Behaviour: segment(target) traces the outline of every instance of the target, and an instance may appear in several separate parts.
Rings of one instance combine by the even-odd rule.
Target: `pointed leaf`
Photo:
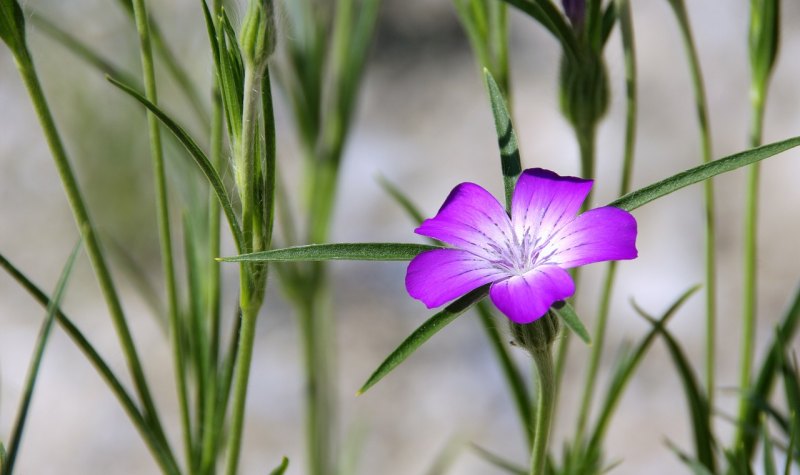
[[[649,349],[657,334],[657,327],[664,327],[669,320],[688,299],[700,289],[699,285],[692,287],[683,293],[662,315],[650,331],[631,354],[622,358],[616,369],[606,396],[601,407],[600,415],[589,444],[590,447],[600,448],[608,424],[628,382]]]
[[[289,460],[288,458],[284,456],[281,461],[280,465],[270,472],[270,475],[283,475],[288,468],[289,464]]]
[[[453,302],[440,312],[434,315],[420,326],[395,349],[380,365],[356,394],[361,395],[398,366],[431,337],[479,301],[488,296],[489,285],[487,284],[470,292]]]
[[[217,261],[231,262],[308,261],[345,260],[378,261],[409,261],[422,252],[442,248],[437,246],[408,243],[336,243],[334,244],[316,244],[277,249],[230,257],[218,258]]]
[[[507,473],[514,475],[528,475],[529,471],[515,464],[478,445],[473,443],[471,447],[476,454],[482,459]]]
[[[587,330],[571,305],[565,301],[561,301],[554,304],[551,308],[567,327],[583,340],[587,344],[591,344],[591,339]]]
[[[14,466],[24,431],[28,413],[44,353],[61,300],[65,294],[67,283],[71,274],[75,261],[80,250],[82,241],[80,239],[73,249],[63,269],[53,294],[53,298],[47,308],[47,315],[40,329],[34,352],[28,371],[20,405],[12,431],[7,455],[3,465],[3,474],[9,475],[13,473]]]
[[[677,341],[665,327],[636,306],[634,306],[638,313],[652,324],[654,328],[664,339],[679,375],[689,407],[694,435],[695,447],[698,459],[711,473],[715,473],[714,440],[710,425],[711,417],[708,401],[684,352]]]
[[[682,188],[760,161],[800,145],[800,137],[795,137],[783,141],[777,142],[742,152],[695,167],[630,193],[610,203],[609,206],[613,206],[630,211]]]
[[[209,182],[217,197],[226,216],[234,238],[237,249],[241,249],[243,240],[241,231],[228,194],[220,177],[212,164],[193,139],[189,136],[187,132],[168,116],[157,106],[131,87],[107,75],[109,81],[145,106],[169,129],[187,150]]]
[[[501,157],[501,164],[504,183],[506,203],[506,210],[510,212],[512,198],[517,179],[521,173],[520,153],[516,136],[506,102],[497,84],[488,69],[484,68],[484,78],[491,104]]]

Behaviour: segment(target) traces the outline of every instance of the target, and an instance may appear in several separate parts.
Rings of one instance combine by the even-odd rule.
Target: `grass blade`
[[[652,324],[654,328],[662,337],[666,343],[681,381],[690,411],[698,461],[712,473],[715,473],[714,443],[712,431],[710,425],[710,410],[707,399],[685,354],[679,344],[667,329],[658,321],[648,315],[638,307],[634,306],[637,312]]]
[[[488,69],[483,68],[485,84],[490,99],[500,151],[506,203],[506,209],[510,214],[512,198],[517,179],[521,173],[520,153],[516,136],[506,102],[497,84]]]
[[[473,443],[471,446],[472,450],[482,459],[507,473],[514,475],[528,475],[528,470],[525,469],[509,461],[478,445]]]
[[[270,472],[270,475],[283,475],[288,468],[289,464],[289,460],[288,458],[284,456],[279,466],[274,469]]]
[[[800,137],[794,137],[789,139],[751,149],[697,166],[630,193],[608,204],[608,205],[631,211],[659,198],[685,187],[763,160],[800,145]]]
[[[764,475],[778,475],[774,457],[774,448],[769,434],[767,421],[763,421],[762,426],[763,459]]]
[[[129,393],[121,383],[109,366],[68,316],[59,310],[56,314],[56,319],[62,328],[95,368],[114,394],[151,451],[164,472],[170,474],[177,474],[178,470],[168,449],[162,443],[158,436],[148,425]],[[18,269],[0,254],[0,265],[27,291],[43,306],[49,307],[51,299]]]
[[[571,305],[565,301],[555,303],[551,308],[561,320],[565,323],[567,327],[583,340],[587,345],[591,345],[591,339],[587,330]]]
[[[412,259],[420,253],[441,248],[436,246],[408,243],[337,243],[333,244],[316,244],[277,249],[230,257],[219,258],[218,260],[224,262],[260,262],[283,261],[315,261],[340,260],[391,261],[407,261]]]
[[[419,327],[408,337],[386,358],[358,391],[357,396],[365,392],[398,366],[431,337],[479,301],[488,295],[489,285],[485,285],[466,294],[449,305],[443,310],[430,318]]]
[[[148,109],[170,130],[186,149],[194,160],[198,167],[208,180],[219,200],[227,219],[233,235],[237,250],[241,250],[243,241],[242,232],[240,228],[229,197],[222,181],[215,168],[193,139],[189,136],[187,132],[168,116],[158,107],[132,88],[114,78],[107,76],[108,81],[141,103]]]
[[[608,424],[628,382],[649,349],[657,334],[657,327],[664,327],[680,308],[693,294],[699,290],[701,286],[694,286],[683,293],[664,313],[646,336],[642,340],[630,356],[623,358],[617,367],[605,399],[601,407],[600,414],[588,446],[599,448],[602,442]]]
[[[15,462],[24,431],[28,413],[44,353],[60,303],[66,291],[66,287],[79,251],[81,247],[80,239],[73,249],[63,269],[53,294],[53,298],[47,308],[47,315],[43,323],[38,336],[34,352],[28,371],[20,405],[12,431],[7,454],[3,463],[2,475],[12,475]]]

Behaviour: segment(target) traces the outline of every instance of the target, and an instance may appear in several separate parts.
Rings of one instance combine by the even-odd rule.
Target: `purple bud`
[[[583,24],[586,8],[586,0],[562,0],[562,4],[566,15],[568,17],[574,28],[580,28]]]

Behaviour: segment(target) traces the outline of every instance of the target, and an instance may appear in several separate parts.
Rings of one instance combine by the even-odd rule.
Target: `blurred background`
[[[502,189],[492,117],[476,63],[450,0],[385,0],[342,170],[332,241],[417,241],[412,224],[375,180],[382,174],[412,197],[431,216],[456,183],[474,181],[500,196]],[[341,441],[362,437],[360,474],[423,474],[451,438],[463,438],[524,464],[527,454],[502,377],[475,315],[462,316],[367,394],[355,398],[357,388],[392,349],[432,313],[404,292],[404,263],[332,263],[336,328]],[[133,258],[156,290],[162,285],[144,111],[35,26],[28,32],[36,65],[106,247],[117,247]],[[18,467],[21,474],[157,474],[156,465],[111,393],[72,342],[56,327],[44,360]],[[51,290],[78,235],[37,119],[7,49],[1,49],[0,66],[0,251],[44,289]],[[638,0],[632,4],[638,54],[640,99],[634,189],[700,163],[699,142],[688,67],[674,17],[664,0]],[[630,308],[630,299],[656,315],[703,276],[703,219],[701,187],[693,186],[637,210],[640,258],[620,265],[600,386],[605,387],[617,348],[625,341],[637,341],[649,326]],[[300,352],[294,317],[273,282],[259,324],[249,396],[242,473],[266,473],[284,454],[292,460],[289,474],[305,473]],[[665,443],[666,439],[689,449],[688,415],[680,385],[664,348],[656,343],[630,385],[610,429],[606,455],[618,474],[667,474],[687,472]],[[568,124],[559,113],[556,86],[559,52],[557,44],[539,25],[510,8],[513,107],[524,167],[545,167],[566,175],[578,173],[578,149]],[[749,1],[710,0],[687,3],[706,80],[715,158],[746,149],[749,119],[747,31]],[[800,276],[800,185],[800,151],[790,151],[764,162],[759,250],[759,356]],[[739,336],[743,171],[717,178],[719,276],[719,412],[735,413]],[[7,274],[0,274],[0,437],[8,438],[43,311]],[[128,19],[115,2],[92,0],[27,0],[23,5],[29,16],[42,15],[96,47],[123,68],[138,75],[136,35]],[[168,340],[131,278],[120,271],[116,276],[146,369],[176,447],[179,433]],[[768,100],[764,142],[800,135],[800,28],[800,3],[784,1],[781,51]],[[210,89],[211,63],[202,12],[195,0],[153,0],[148,3],[170,44],[203,89]],[[624,88],[620,41],[616,30],[606,50],[613,97],[610,112],[599,129],[596,204],[615,199],[623,146]],[[124,374],[124,359],[86,257],[81,257],[63,306],[108,360]],[[586,349],[576,340],[570,359],[551,448],[560,452],[563,437],[572,433],[586,364]],[[696,294],[670,325],[700,369],[704,344],[703,295]],[[277,88],[278,162],[288,183],[299,183],[301,159],[287,104]],[[590,328],[603,265],[587,267],[578,310]],[[167,77],[159,84],[161,102],[201,137],[201,129]],[[450,472],[458,475],[501,473],[466,449]],[[225,305],[233,310],[237,291],[236,267],[225,268]],[[172,185],[175,206],[198,197],[195,190]],[[719,417],[720,433],[731,434],[731,425]],[[521,350],[513,353],[523,363],[527,358]]]

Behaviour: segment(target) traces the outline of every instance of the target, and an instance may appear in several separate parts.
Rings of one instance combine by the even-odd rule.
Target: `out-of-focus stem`
[[[147,118],[155,185],[159,238],[167,299],[167,309],[173,360],[179,403],[186,458],[190,472],[194,471],[194,457],[192,457],[192,436],[187,393],[184,355],[178,313],[177,294],[168,206],[168,198],[159,123],[153,112],[147,111]],[[157,105],[157,93],[147,9],[144,0],[133,0],[134,17],[139,37],[140,54],[146,98]]]

